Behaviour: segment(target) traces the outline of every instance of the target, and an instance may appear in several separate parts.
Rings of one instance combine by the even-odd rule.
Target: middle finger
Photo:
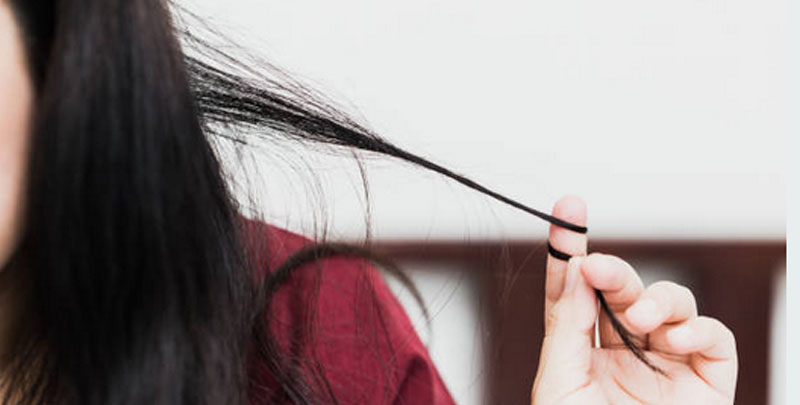
[[[669,281],[659,281],[648,287],[641,295],[634,304],[625,310],[625,318],[632,331],[643,334],[649,333],[663,324],[681,322],[697,316],[697,309],[694,296],[688,288]]]
[[[582,267],[583,274],[591,286],[600,291],[605,298],[609,308],[626,328],[628,327],[625,319],[622,315],[626,309],[638,299],[644,289],[641,279],[631,265],[618,257],[599,253],[591,253],[584,261]],[[615,347],[623,344],[612,325],[607,314],[601,312],[598,327],[601,347]]]

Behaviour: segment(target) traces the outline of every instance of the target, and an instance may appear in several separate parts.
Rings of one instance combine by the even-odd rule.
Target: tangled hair
[[[212,139],[222,137],[247,145],[249,133],[329,145],[394,157],[442,174],[469,187],[560,226],[578,231],[585,230],[516,202],[428,160],[398,148],[323,101],[315,93],[291,80],[281,81],[256,74],[242,75],[250,69],[176,26],[168,0],[10,0],[22,30],[36,93],[27,182],[25,225],[20,245],[3,273],[3,286],[16,308],[10,348],[1,358],[5,371],[3,404],[247,404],[247,358],[254,352],[269,367],[289,399],[297,403],[317,403],[326,395],[311,391],[289,371],[262,320],[271,296],[296,267],[325,256],[346,255],[369,257],[369,251],[334,244],[319,244],[301,251],[260,284],[252,277],[255,260],[251,257],[239,205],[230,190]],[[187,56],[185,44],[198,47],[201,56]],[[233,127],[257,131],[226,131]]]

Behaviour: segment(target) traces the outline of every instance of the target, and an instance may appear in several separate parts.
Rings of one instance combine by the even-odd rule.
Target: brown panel
[[[515,242],[449,242],[409,241],[407,242],[375,243],[375,248],[399,261],[432,262],[446,262],[473,273],[482,287],[482,301],[487,329],[484,345],[487,358],[487,404],[528,404],[530,389],[536,370],[542,335],[542,317],[545,251],[543,241]],[[772,296],[772,281],[785,259],[785,241],[767,242],[686,242],[650,242],[593,240],[590,250],[612,253],[631,261],[668,261],[694,281],[693,289],[702,313],[721,319],[735,332],[739,349],[740,370],[736,404],[763,404],[767,402],[768,378],[768,338]]]

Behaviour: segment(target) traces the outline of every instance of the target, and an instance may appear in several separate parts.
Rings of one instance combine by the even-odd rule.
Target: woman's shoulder
[[[271,300],[266,320],[282,352],[295,360],[307,383],[321,382],[321,389],[334,395],[338,403],[449,403],[453,402],[430,357],[403,308],[388,287],[379,272],[365,260],[351,257],[335,256],[306,263],[293,270]],[[262,276],[269,277],[296,253],[315,243],[311,239],[279,227],[261,222],[251,220],[247,227],[258,233]]]

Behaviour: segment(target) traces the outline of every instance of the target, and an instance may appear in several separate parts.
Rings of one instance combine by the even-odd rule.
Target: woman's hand
[[[586,256],[587,236],[552,226],[549,239],[554,248],[574,256],[568,263],[549,256],[547,264],[545,310],[545,333],[538,371],[532,392],[532,403],[536,405],[577,404],[733,404],[737,372],[737,356],[733,334],[718,320],[698,315],[693,294],[687,288],[670,282],[658,282],[645,289],[636,272],[628,263],[614,256],[594,253]],[[605,315],[599,313],[594,289],[600,290],[619,320],[644,343],[647,357],[668,375],[659,375],[634,357],[622,344]],[[565,197],[554,206],[553,215],[576,224],[585,225],[586,209],[582,201],[574,197]],[[599,347],[595,347],[595,324],[599,315]]]

